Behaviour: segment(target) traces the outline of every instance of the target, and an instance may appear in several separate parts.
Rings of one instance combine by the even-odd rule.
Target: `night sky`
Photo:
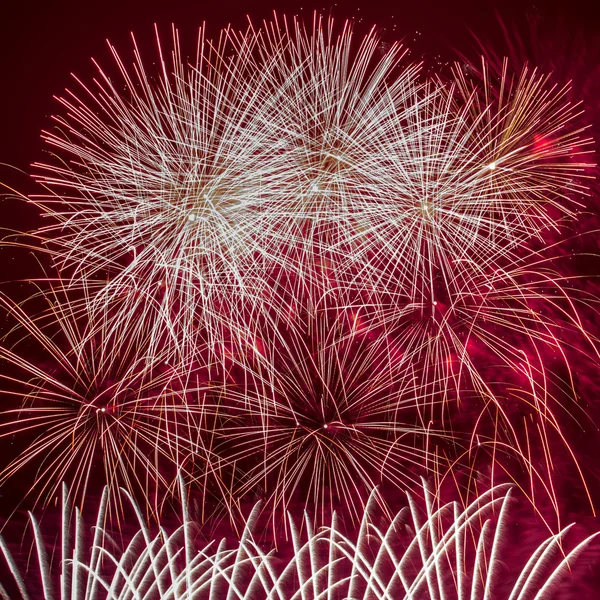
[[[600,31],[600,14],[592,1],[476,1],[472,0],[407,2],[340,2],[333,4],[306,1],[290,2],[234,2],[227,0],[216,2],[143,2],[110,0],[101,2],[3,2],[0,11],[0,71],[2,80],[1,111],[0,162],[28,173],[31,162],[42,159],[44,150],[38,133],[50,124],[50,115],[59,108],[52,95],[60,95],[67,86],[72,85],[71,72],[84,79],[94,74],[91,56],[104,65],[110,62],[107,39],[125,54],[131,49],[130,32],[153,56],[153,27],[156,23],[163,35],[168,36],[172,23],[179,29],[183,42],[193,50],[198,24],[205,22],[214,34],[227,25],[244,27],[249,16],[256,22],[269,18],[273,11],[288,15],[311,15],[314,10],[342,19],[354,19],[365,31],[374,25],[385,32],[384,37],[390,40],[402,39],[416,57],[422,56],[430,60],[454,61],[461,52],[475,57],[474,35],[495,53],[505,53],[504,35],[498,19],[502,20],[511,31],[522,31],[524,40],[534,21],[559,45],[572,35],[583,35],[590,45],[598,47],[596,34]],[[3,227],[27,230],[28,219],[35,219],[35,213],[22,206],[9,204],[3,211]],[[3,167],[1,181],[26,193],[33,191],[27,178]],[[593,104],[597,98],[583,97],[584,102]],[[589,51],[597,58],[598,52],[591,46]]]
[[[93,56],[103,66],[113,66],[105,40],[109,39],[122,56],[130,57],[130,32],[134,33],[149,63],[155,55],[153,25],[167,40],[172,23],[178,28],[185,49],[193,51],[198,25],[206,21],[209,32],[216,35],[224,26],[244,27],[248,16],[256,23],[269,18],[274,10],[280,14],[310,16],[315,10],[340,20],[354,19],[359,33],[367,32],[373,24],[381,30],[385,41],[400,39],[412,50],[414,59],[423,58],[430,67],[444,72],[452,61],[477,57],[477,43],[489,48],[490,55],[500,56],[508,50],[503,27],[522,40],[529,57],[545,62],[541,68],[554,68],[560,80],[574,79],[574,92],[583,102],[592,132],[600,131],[600,10],[594,11],[594,3],[580,0],[548,1],[515,0],[499,1],[449,0],[340,2],[333,4],[303,0],[283,2],[215,0],[211,2],[138,0],[106,0],[97,2],[5,0],[0,7],[0,182],[25,194],[36,194],[36,185],[27,177],[32,162],[44,159],[45,150],[39,131],[51,126],[50,115],[61,110],[53,97],[72,84],[71,72],[85,81],[94,75]],[[36,209],[10,197],[0,198],[0,227],[6,230],[29,230],[40,224]],[[32,259],[26,254],[3,247],[0,251],[0,281],[10,282],[24,276],[32,266]],[[600,507],[600,482],[596,460],[591,456],[599,445],[590,437],[574,432],[576,447],[588,472],[591,488]],[[583,364],[581,374],[583,401],[591,421],[599,419],[596,374]],[[567,489],[561,492],[567,521],[577,519],[592,527],[597,521],[589,515],[589,507],[579,498],[571,500]],[[585,259],[577,263],[576,270],[586,277],[600,274],[597,260]],[[590,201],[589,229],[600,223],[600,198]],[[588,236],[576,250],[593,251],[598,249],[597,238]],[[20,283],[10,283],[3,288],[17,295],[27,293]],[[530,45],[532,27],[541,32],[537,48]],[[585,284],[595,291],[590,277]],[[0,491],[3,495],[11,493],[4,487]]]

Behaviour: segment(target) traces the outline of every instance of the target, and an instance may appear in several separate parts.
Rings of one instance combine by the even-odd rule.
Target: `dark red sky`
[[[184,39],[193,45],[198,26],[205,20],[214,34],[229,23],[243,28],[248,14],[255,22],[269,17],[273,10],[285,15],[304,14],[308,16],[316,9],[339,18],[361,20],[360,27],[378,26],[386,29],[385,36],[402,38],[419,53],[444,54],[446,59],[452,59],[457,49],[468,52],[475,47],[469,28],[492,47],[501,46],[501,31],[497,21],[498,13],[508,25],[525,27],[528,15],[536,14],[549,22],[559,24],[563,31],[574,31],[580,28],[600,36],[600,8],[595,14],[594,1],[574,0],[376,0],[328,2],[324,0],[210,0],[61,0],[0,0],[0,180],[27,193],[35,190],[26,177],[1,164],[27,171],[31,162],[42,159],[45,151],[39,136],[40,129],[51,126],[50,115],[59,109],[52,96],[61,94],[71,81],[70,72],[89,80],[94,72],[90,57],[95,57],[103,65],[113,66],[106,45],[107,37],[125,57],[131,49],[130,32],[149,50],[149,63],[154,59],[152,40],[154,22],[168,36],[171,22],[178,27]],[[27,230],[35,224],[35,212],[24,204],[8,200],[0,203],[0,227]],[[4,261],[0,252],[0,280],[27,275],[22,266]],[[414,43],[416,31],[422,33]]]
[[[561,19],[600,31],[600,19],[594,15],[593,2],[586,3],[581,0],[558,1],[506,0],[402,0],[388,1],[376,0],[327,2],[323,0],[251,0],[244,2],[237,0],[162,0],[104,0],[100,1],[50,0],[6,0],[0,4],[0,79],[2,83],[0,102],[0,161],[24,169],[43,152],[38,131],[49,123],[48,117],[57,107],[51,96],[60,93],[69,82],[69,72],[85,75],[90,72],[90,56],[98,57],[104,64],[109,62],[105,40],[110,38],[122,52],[130,49],[129,32],[134,31],[138,37],[150,39],[155,21],[167,34],[170,23],[175,23],[187,39],[193,40],[197,25],[203,21],[209,23],[215,33],[229,22],[243,27],[247,14],[256,20],[268,17],[273,9],[285,14],[310,13],[315,9],[344,18],[363,18],[363,24],[376,24],[389,30],[395,22],[399,37],[405,34],[410,39],[416,30],[422,31],[426,41],[422,46],[435,52],[447,46],[461,47],[469,44],[468,26],[490,41],[498,35],[494,14],[496,10],[508,21],[523,21],[527,14],[537,11],[545,15],[558,11]]]

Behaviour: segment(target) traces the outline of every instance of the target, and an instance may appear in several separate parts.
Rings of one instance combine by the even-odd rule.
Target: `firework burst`
[[[256,325],[247,337],[247,353],[235,359],[218,406],[203,400],[203,411],[219,413],[221,424],[217,425],[211,453],[223,457],[223,464],[239,473],[240,483],[233,496],[257,495],[265,500],[275,527],[278,513],[282,515],[290,503],[317,508],[315,518],[321,524],[336,508],[357,522],[371,489],[384,480],[395,489],[420,485],[419,476],[428,473],[439,476],[449,465],[437,446],[448,446],[452,455],[468,441],[468,435],[453,434],[442,426],[446,405],[435,394],[434,387],[442,388],[445,382],[433,381],[416,360],[382,331],[358,326],[359,316],[322,307],[316,314],[296,318],[294,325],[279,328]]]
[[[567,454],[594,505],[567,430],[581,415],[571,360],[575,349],[598,363],[597,339],[588,333],[580,312],[593,315],[595,299],[576,293],[560,266],[555,240],[576,218],[586,192],[588,139],[565,89],[528,68],[513,77],[504,63],[497,76],[454,68],[451,81],[423,77],[418,66],[406,64],[401,45],[382,48],[375,31],[358,40],[349,25],[315,17],[311,25],[276,17],[259,28],[227,29],[213,42],[200,30],[196,57],[184,61],[176,29],[168,51],[157,35],[159,67],[149,72],[135,42],[132,66],[111,46],[117,77],[99,67],[97,79],[63,95],[55,129],[43,133],[54,158],[34,167],[45,194],[31,198],[49,220],[33,236],[53,258],[58,277],[42,281],[34,300],[48,305],[38,316],[2,295],[0,303],[17,324],[0,349],[5,403],[0,411],[0,438],[13,445],[0,485],[27,474],[25,492],[46,507],[59,500],[59,481],[66,481],[79,505],[106,484],[91,551],[87,553],[80,514],[75,515],[75,548],[68,548],[71,509],[65,498],[61,597],[84,598],[339,598],[544,598],[591,538],[564,554],[554,453]],[[506,478],[517,485],[557,533],[533,553],[510,590],[501,580],[499,556],[509,523]],[[201,525],[225,514],[233,525],[259,500],[235,550],[212,545],[196,551],[182,482],[184,525],[172,535],[151,532],[176,490],[177,474],[201,500]],[[126,513],[119,485],[131,499],[141,527],[120,555],[107,546],[112,515]],[[264,552],[252,529],[261,527],[261,540],[280,531],[293,541],[290,561]],[[44,596],[50,599],[52,575],[38,523],[32,520]],[[466,511],[437,501],[450,481],[461,494]],[[4,541],[1,547],[24,599],[28,590]],[[396,515],[388,497],[409,489],[409,508]],[[374,507],[392,522],[387,529],[375,526]],[[294,521],[287,513],[298,506],[314,516]],[[339,521],[359,528],[357,539],[342,532]],[[423,477],[435,483],[437,499],[421,483]],[[549,498],[558,526],[542,509]],[[416,509],[421,495],[426,517]]]
[[[69,480],[75,498],[82,503],[86,496],[99,492],[104,484],[111,483],[115,490],[120,485],[137,494],[140,490],[150,509],[157,509],[165,499],[164,495],[171,485],[168,474],[178,462],[178,454],[188,455],[190,434],[180,437],[182,424],[192,418],[193,410],[186,406],[177,370],[166,364],[155,354],[150,361],[126,335],[121,336],[121,343],[86,334],[91,318],[84,310],[86,302],[69,302],[60,287],[52,287],[39,295],[49,306],[34,320],[21,308],[2,295],[0,302],[18,322],[12,334],[18,341],[0,346],[0,355],[7,369],[2,375],[5,403],[1,412],[0,435],[13,455],[1,472],[0,479],[4,486],[8,481],[16,489],[23,487],[16,482],[28,472],[30,483],[23,491],[45,506],[57,500],[61,480]],[[37,345],[31,358],[23,358],[22,346],[33,339]],[[118,511],[118,504],[111,504],[111,511]]]
[[[355,169],[363,154],[351,155],[357,147],[374,145],[360,136],[375,138],[387,135],[388,123],[414,85],[416,68],[397,69],[401,53],[396,45],[377,60],[377,37],[372,33],[354,49],[350,27],[334,35],[331,22],[326,32],[318,21],[311,33],[295,22],[291,30],[276,23],[263,31],[225,32],[217,43],[207,42],[201,30],[196,61],[187,67],[182,61],[176,32],[170,66],[159,44],[162,72],[148,76],[136,48],[133,75],[111,47],[125,91],[121,91],[101,69],[93,90],[80,82],[80,94],[70,93],[60,101],[68,114],[56,118],[58,128],[43,135],[54,151],[65,157],[59,164],[37,165],[40,181],[54,193],[34,199],[53,222],[38,233],[49,243],[58,266],[74,280],[108,280],[94,299],[98,311],[112,311],[116,321],[151,312],[150,327],[169,330],[174,351],[189,355],[194,349],[195,330],[202,329],[216,342],[249,313],[258,313],[282,278],[302,289],[308,284],[323,288],[323,281],[315,282],[314,265],[324,261],[350,190],[356,188]],[[114,296],[128,299],[116,310]],[[336,147],[350,156],[332,156]]]

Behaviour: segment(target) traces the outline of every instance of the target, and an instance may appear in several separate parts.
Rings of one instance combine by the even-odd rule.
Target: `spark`
[[[75,493],[83,492],[96,450],[102,455],[108,482],[148,477],[160,487],[171,488],[157,462],[185,472],[209,494],[206,478],[213,477],[220,500],[232,516],[241,498],[263,492],[269,506],[284,513],[293,498],[317,505],[321,524],[339,501],[357,520],[372,486],[383,480],[412,490],[420,470],[440,481],[453,476],[452,466],[468,455],[489,453],[492,485],[499,471],[513,481],[519,477],[500,459],[511,452],[528,474],[531,500],[541,484],[558,516],[551,439],[559,441],[586,483],[562,423],[573,416],[576,391],[569,356],[573,333],[596,361],[597,341],[586,330],[579,312],[594,303],[577,298],[564,276],[552,269],[548,233],[559,234],[578,215],[586,189],[588,144],[566,87],[553,86],[550,78],[525,68],[514,77],[505,64],[499,77],[490,77],[484,60],[480,77],[467,78],[457,66],[450,82],[424,77],[397,43],[382,49],[375,31],[358,40],[350,27],[316,16],[311,25],[275,16],[272,21],[240,31],[228,28],[213,42],[200,30],[196,62],[183,61],[176,29],[168,54],[157,33],[159,73],[150,73],[135,42],[132,67],[111,46],[117,78],[100,67],[92,85],[79,80],[60,100],[63,114],[55,117],[56,128],[43,133],[55,162],[36,165],[37,178],[47,191],[33,200],[48,219],[35,236],[53,258],[63,296],[51,305],[45,329],[14,302],[2,301],[24,332],[50,356],[61,376],[46,372],[11,347],[1,354],[20,376],[2,375],[8,386],[19,385],[21,406],[4,411],[3,435],[38,432],[49,417],[53,425],[1,474],[13,477],[21,465],[43,461],[38,493],[48,495],[73,467]],[[545,359],[556,353],[567,376],[555,375]],[[511,407],[516,404],[525,426],[515,424]],[[65,346],[54,341],[53,326]]]
[[[510,524],[511,492],[501,485],[484,493],[462,510],[455,502],[438,506],[426,486],[424,504],[407,495],[408,506],[390,520],[388,526],[377,524],[375,503],[369,503],[356,536],[345,534],[334,514],[330,525],[317,531],[306,514],[299,527],[289,515],[289,527],[293,534],[290,552],[266,551],[253,535],[259,525],[257,508],[251,513],[239,541],[229,549],[224,540],[201,545],[193,541],[194,524],[190,521],[186,492],[182,491],[182,525],[169,534],[164,528],[155,533],[129,495],[138,521],[132,540],[120,547],[104,524],[109,491],[104,490],[91,540],[84,532],[88,529],[79,510],[73,519],[68,490],[63,489],[62,537],[68,541],[75,534],[74,542],[63,544],[60,559],[49,562],[42,529],[33,515],[29,516],[36,554],[24,578],[6,541],[0,535],[0,548],[16,584],[18,597],[27,600],[38,589],[43,599],[114,600],[125,597],[159,597],[166,600],[200,598],[211,600],[230,596],[246,600],[350,597],[358,600],[376,597],[408,600],[423,597],[445,600],[473,600],[542,597],[565,590],[580,555],[590,556],[589,548],[597,533],[568,546],[567,539],[571,525],[544,541],[528,556],[507,547],[506,532]]]

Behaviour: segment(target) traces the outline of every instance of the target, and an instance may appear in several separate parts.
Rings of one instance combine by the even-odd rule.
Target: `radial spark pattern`
[[[566,101],[568,90],[530,69],[513,76],[505,65],[498,77],[455,69],[450,79],[425,77],[396,44],[383,48],[375,31],[358,40],[351,27],[316,17],[311,25],[277,18],[241,32],[228,29],[212,42],[201,29],[195,58],[184,61],[176,30],[171,45],[158,42],[159,66],[150,71],[135,42],[133,64],[110,48],[116,66],[64,95],[55,128],[43,134],[54,158],[34,168],[45,193],[32,199],[49,221],[33,236],[53,258],[56,276],[42,281],[34,301],[49,305],[37,317],[4,296],[1,303],[17,323],[0,350],[5,365],[0,436],[16,443],[0,481],[31,472],[29,492],[46,505],[56,499],[58,481],[67,480],[79,501],[99,482],[121,485],[157,518],[179,472],[202,501],[203,516],[226,513],[234,522],[260,498],[274,530],[296,531],[284,513],[295,506],[314,507],[314,524],[324,525],[336,510],[358,525],[374,486],[418,492],[423,475],[441,486],[452,480],[468,498],[506,478],[518,484],[539,508],[549,499],[559,524],[554,449],[568,458],[593,503],[567,429],[585,416],[574,401],[579,394],[571,362],[575,352],[598,364],[597,340],[588,331],[579,311],[592,314],[595,299],[576,292],[560,258],[560,240],[584,201],[587,144],[577,107]],[[257,586],[270,571],[269,562],[249,557]],[[345,554],[334,525],[330,532],[330,551]],[[377,567],[368,577],[367,587],[384,577]],[[411,588],[399,574],[394,582],[408,595]],[[353,556],[351,572],[366,573]],[[490,536],[483,529],[479,559]]]

